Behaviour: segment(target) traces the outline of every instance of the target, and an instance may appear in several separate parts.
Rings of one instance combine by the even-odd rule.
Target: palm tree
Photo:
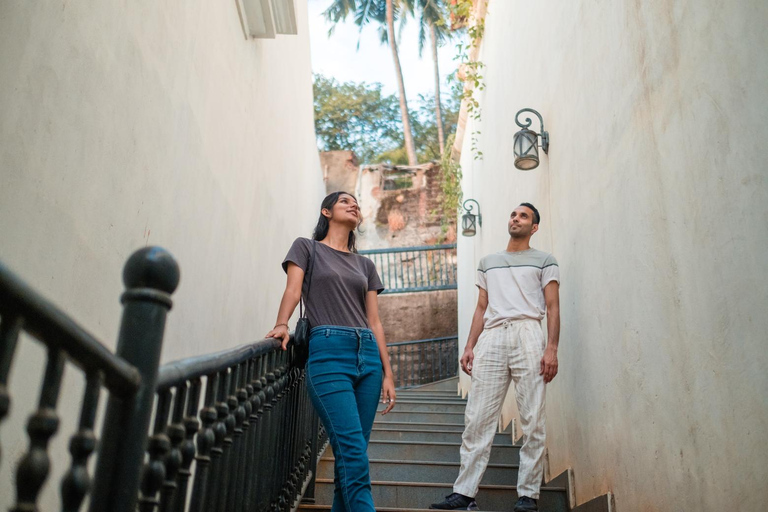
[[[438,56],[438,46],[451,36],[444,17],[445,6],[441,0],[416,0],[421,14],[419,21],[419,54],[421,58],[426,39],[426,31],[429,31],[432,55],[434,66],[435,92],[435,113],[440,153],[442,156],[445,146],[444,126],[442,120],[442,114],[440,90],[440,80]]]
[[[404,142],[409,165],[416,165],[418,164],[407,103],[404,81],[397,46],[394,22],[404,6],[409,8],[411,0],[332,0],[330,5],[324,13],[325,18],[335,24],[346,19],[347,15],[354,14],[355,22],[360,28],[374,21],[380,25],[380,36],[382,44],[388,42],[392,53],[398,85],[400,109],[403,127]]]

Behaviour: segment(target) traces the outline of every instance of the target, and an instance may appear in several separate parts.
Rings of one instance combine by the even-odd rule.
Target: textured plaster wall
[[[179,261],[182,278],[167,325],[162,361],[214,351],[259,339],[272,327],[285,278],[279,265],[293,238],[310,234],[324,190],[313,130],[310,54],[305,2],[296,1],[299,35],[266,40],[245,40],[235,2],[37,2],[2,0],[0,8],[0,259],[113,348],[119,321],[122,265],[132,251],[147,244],[165,246]],[[11,466],[27,446],[23,425],[36,397],[42,375],[42,350],[31,340],[23,339],[12,374],[12,417],[2,428],[3,465],[0,469],[0,505],[7,508],[13,498]],[[69,368],[62,393],[62,434],[54,438],[53,476],[46,485],[45,509],[54,510],[58,474],[68,466],[67,439],[75,427],[81,384],[79,373]]]
[[[480,201],[484,224],[476,238],[460,238],[459,320],[461,337],[466,339],[475,299],[474,267],[482,255],[505,248],[508,212],[521,200],[539,205],[544,222],[532,245],[556,254],[562,271],[560,374],[548,388],[548,444],[552,475],[573,466],[578,503],[612,490],[620,511],[667,511],[764,510],[768,494],[768,473],[763,456],[768,442],[768,267],[768,164],[763,148],[768,137],[768,62],[766,58],[768,5],[763,1],[537,2],[490,0],[482,52],[487,88],[481,95],[482,121],[467,128],[481,131],[479,146],[486,158],[472,161],[469,135],[463,140],[464,194]],[[514,114],[526,106],[542,112],[552,145],[539,168],[526,174],[513,168]]]
[[[457,332],[457,290],[441,290],[435,291],[404,293],[397,293],[380,295],[378,301],[380,315],[386,339],[388,343],[443,337],[454,337]]]

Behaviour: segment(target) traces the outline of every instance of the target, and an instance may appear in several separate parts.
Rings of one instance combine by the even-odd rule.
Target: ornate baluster
[[[437,349],[439,342],[430,342],[428,349],[429,349],[429,358],[431,379],[430,382],[435,382],[438,377],[436,374],[436,360],[439,355],[437,352]]]
[[[280,424],[278,443],[278,450],[282,455],[280,465],[280,472],[276,474],[280,479],[279,483],[282,488],[278,501],[280,510],[285,510],[288,505],[287,493],[289,492],[288,477],[288,473],[290,465],[290,454],[289,450],[291,441],[290,434],[290,409],[291,405],[288,399],[289,395],[289,374],[287,365],[288,351],[284,352],[278,352],[278,357],[281,363],[279,380],[280,384],[280,391],[278,399],[278,404],[279,412],[278,416]]]
[[[288,449],[290,444],[289,429],[289,416],[286,412],[290,405],[286,399],[287,393],[288,378],[285,361],[288,353],[280,351],[277,355],[280,365],[276,375],[279,387],[277,398],[277,418],[280,426],[278,430],[277,450],[279,459],[278,470],[275,475],[278,479],[279,493],[277,497],[278,509],[282,511],[287,505],[287,500],[286,495],[289,490],[287,483],[287,468],[290,462]]]
[[[144,512],[155,512],[156,507],[160,504],[157,494],[162,487],[166,476],[166,470],[164,462],[170,450],[170,440],[165,432],[171,407],[171,390],[162,390],[158,395],[154,428],[154,432],[148,441],[147,451],[149,455],[149,461],[144,465],[141,486],[141,496],[139,500],[139,511]]]
[[[303,385],[304,391],[301,393],[304,395],[305,407],[311,419],[307,426],[309,439],[309,446],[307,470],[312,472],[312,477],[303,496],[306,501],[314,502],[315,491],[316,469],[317,456],[320,448],[320,433],[319,418],[312,408],[311,402],[306,391],[308,377],[305,369],[303,372]]]
[[[251,407],[250,430],[246,452],[247,456],[246,467],[244,503],[242,508],[243,512],[249,511],[254,509],[256,502],[256,492],[257,480],[260,476],[258,472],[259,451],[261,447],[259,434],[261,430],[262,423],[261,418],[265,401],[265,396],[261,379],[261,375],[263,360],[263,356],[259,356],[254,362],[252,372],[251,385],[253,388],[253,393],[251,397]]]
[[[226,370],[219,374],[219,384],[215,408],[217,412],[217,420],[213,427],[215,442],[211,452],[211,473],[208,484],[206,502],[206,511],[218,510],[218,505],[221,493],[221,478],[223,475],[226,460],[224,458],[225,439],[227,436],[227,420],[229,409],[225,401],[228,393],[228,387],[230,383],[230,373]]]
[[[443,366],[442,364],[444,355],[443,352],[443,345],[444,341],[440,340],[437,344],[438,356],[438,379],[441,380],[443,379]]]
[[[10,409],[10,395],[7,388],[7,384],[11,366],[20,331],[24,321],[19,316],[4,315],[0,324],[0,424],[4,420]],[[0,460],[3,452],[0,449]]]
[[[197,418],[198,412],[200,393],[202,385],[200,378],[192,380],[190,387],[186,406],[186,414],[183,420],[183,424],[185,432],[185,438],[180,448],[182,460],[181,466],[178,473],[178,488],[173,500],[174,504],[172,508],[173,512],[183,512],[186,508],[186,503],[188,484],[191,473],[191,465],[196,453],[194,438],[200,427],[200,422]]]
[[[266,447],[268,457],[264,460],[272,462],[275,460],[275,446],[273,434],[276,430],[273,411],[274,409],[276,393],[276,381],[273,364],[275,353],[271,352],[268,356],[268,370],[266,374],[267,385],[265,390],[266,396],[266,401],[264,415],[265,428],[261,441]],[[265,497],[265,506],[271,506],[275,480],[273,471],[264,470],[261,481],[261,488]]]
[[[106,409],[92,495],[89,507],[90,512],[131,512],[135,511],[140,479],[140,469],[145,458],[146,436],[151,418],[158,368],[167,313],[172,306],[171,295],[179,283],[180,273],[177,263],[169,253],[157,247],[146,247],[135,252],[124,266],[123,279],[127,289],[120,298],[124,306],[117,346],[117,355],[136,368],[141,376],[141,386],[132,400],[110,395]]]
[[[291,369],[292,383],[291,401],[294,412],[291,418],[293,423],[291,427],[293,443],[292,442],[293,449],[291,479],[293,490],[290,502],[293,503],[300,493],[304,480],[304,463],[303,458],[306,446],[304,433],[305,429],[304,416],[304,411],[302,407],[303,396],[301,392],[301,371],[295,367]]]
[[[200,412],[200,419],[202,426],[197,435],[197,443],[196,468],[190,507],[190,512],[198,512],[205,511],[206,492],[211,463],[211,453],[215,440],[213,425],[216,420],[215,398],[217,393],[219,374],[207,377],[204,407]]]
[[[48,475],[50,467],[50,460],[47,450],[49,440],[57,432],[59,421],[55,410],[57,403],[64,369],[65,357],[62,351],[57,348],[49,348],[47,364],[43,381],[38,408],[28,421],[27,430],[30,440],[29,450],[21,460],[17,470],[16,482],[17,494],[16,504],[10,511],[15,512],[37,511],[36,502],[40,491]]]
[[[71,439],[69,448],[72,458],[72,466],[62,480],[61,486],[62,508],[63,512],[78,512],[83,500],[90,488],[91,480],[87,470],[88,459],[95,449],[96,445],[96,438],[93,431],[102,381],[102,376],[100,372],[91,372],[87,377],[79,424],[79,430]]]
[[[245,462],[246,458],[247,434],[249,427],[250,407],[248,389],[248,384],[250,377],[250,361],[246,361],[241,366],[237,385],[236,396],[237,404],[235,410],[235,431],[233,447],[233,452],[237,457],[232,467],[234,474],[230,484],[230,489],[228,493],[228,511],[235,511],[243,498]]]
[[[176,387],[171,423],[166,428],[166,433],[170,441],[170,449],[164,461],[166,474],[165,479],[162,485],[160,507],[160,512],[169,512],[173,503],[174,497],[178,486],[176,480],[183,462],[181,450],[181,446],[185,439],[185,430],[183,422],[184,409],[187,393],[187,385],[186,382]]]
[[[227,379],[227,393],[225,400],[228,412],[225,423],[227,433],[224,440],[222,470],[222,478],[220,482],[221,494],[216,505],[220,512],[226,512],[229,501],[228,493],[232,482],[236,477],[235,473],[237,454],[234,449],[235,445],[235,430],[237,426],[236,410],[237,406],[236,390],[240,376],[240,365],[236,365],[229,373]]]

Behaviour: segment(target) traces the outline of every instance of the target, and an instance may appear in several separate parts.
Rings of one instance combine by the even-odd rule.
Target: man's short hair
[[[527,202],[523,202],[518,206],[523,206],[528,208],[532,210],[534,214],[534,224],[540,224],[540,216],[539,212],[536,207],[532,205],[533,204]]]

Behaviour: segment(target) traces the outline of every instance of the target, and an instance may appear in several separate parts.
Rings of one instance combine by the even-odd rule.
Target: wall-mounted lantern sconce
[[[530,170],[534,169],[539,165],[538,142],[538,137],[541,136],[541,147],[545,153],[548,153],[549,139],[548,132],[545,131],[542,116],[535,110],[526,108],[520,110],[515,117],[516,124],[523,129],[514,134],[514,152],[515,158],[514,163],[515,167],[521,170]],[[529,129],[532,122],[530,118],[525,118],[525,124],[520,123],[519,117],[522,112],[530,112],[534,114],[539,118],[541,130],[540,135]]]
[[[482,227],[482,216],[480,213],[479,203],[473,199],[467,199],[462,206],[465,212],[462,216],[462,235],[470,237],[475,236],[478,227]],[[473,213],[475,208],[477,208],[477,215]],[[475,203],[473,204],[468,204],[469,203]]]

